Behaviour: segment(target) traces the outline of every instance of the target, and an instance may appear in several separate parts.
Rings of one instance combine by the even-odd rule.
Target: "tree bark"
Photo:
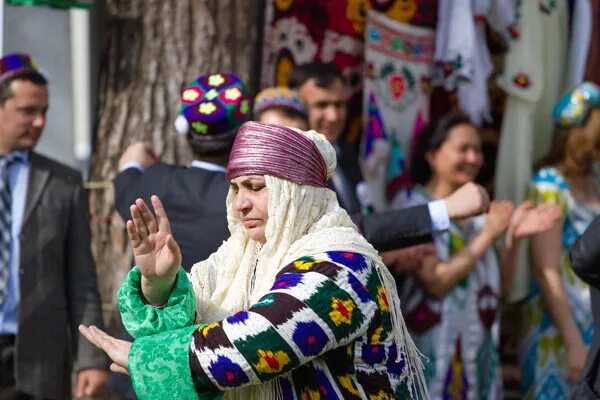
[[[115,302],[115,294],[124,276],[132,265],[132,252],[126,236],[125,224],[114,210],[114,194],[111,182],[117,172],[117,163],[123,149],[133,141],[150,140],[163,161],[184,164],[190,161],[191,156],[185,140],[176,134],[172,126],[179,109],[179,102],[182,86],[202,74],[222,71],[236,73],[254,94],[258,80],[258,43],[265,0],[106,0],[107,16],[106,45],[100,72],[98,121],[90,174],[90,180],[104,183],[100,189],[91,190],[90,199],[92,238],[92,248],[97,264],[98,278],[107,328],[111,331],[119,329],[120,321]]]

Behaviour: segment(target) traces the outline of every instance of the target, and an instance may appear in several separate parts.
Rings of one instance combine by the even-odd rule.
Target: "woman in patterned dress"
[[[592,83],[583,83],[563,97],[556,106],[553,114],[557,128],[550,151],[538,164],[529,186],[528,197],[538,204],[557,203],[562,209],[562,222],[550,230],[532,237],[530,243],[534,278],[531,282],[530,290],[523,304],[523,335],[521,345],[521,391],[524,399],[568,399],[572,385],[580,376],[593,333],[593,322],[588,286],[575,275],[570,265],[567,250],[583,232],[595,216],[600,214],[600,177],[593,164],[600,159],[600,107],[600,89]]]
[[[140,399],[191,399],[195,398],[260,399],[428,399],[420,358],[404,324],[393,278],[374,249],[359,233],[346,212],[340,208],[334,193],[327,188],[326,181],[335,167],[335,151],[324,136],[313,131],[305,132],[281,126],[247,122],[238,131],[230,157],[227,175],[231,185],[227,200],[228,219],[231,236],[208,260],[195,264],[188,277],[180,267],[181,253],[170,232],[167,217],[158,197],[151,198],[156,218],[140,198],[132,208],[132,220],[127,225],[137,265],[130,273],[119,292],[119,306],[126,327],[135,339],[132,344],[114,339],[93,327],[80,327],[82,334],[107,352],[114,362],[112,369],[130,373],[136,393]]]
[[[417,347],[429,360],[425,372],[430,395],[434,399],[502,399],[502,383],[499,359],[499,310],[502,291],[510,286],[513,274],[517,243],[524,236],[547,229],[557,220],[559,213],[557,207],[532,208],[531,203],[525,203],[513,212],[512,202],[492,202],[488,215],[452,222],[449,232],[434,235],[437,254],[423,260],[421,268],[404,279],[399,290],[407,325]],[[400,191],[394,202],[396,207],[407,207],[447,196],[466,182],[474,181],[483,164],[480,136],[466,115],[451,113],[438,120],[421,134],[411,165],[411,174],[417,184],[413,189]],[[506,231],[505,246],[498,242]]]

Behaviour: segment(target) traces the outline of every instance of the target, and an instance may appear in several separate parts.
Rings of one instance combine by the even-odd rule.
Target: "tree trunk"
[[[92,236],[92,248],[96,261],[105,319],[109,332],[119,328],[120,322],[115,302],[115,294],[124,276],[132,265],[132,252],[126,236],[125,224],[114,210],[114,194],[111,182],[117,172],[117,163],[123,149],[133,141],[150,140],[163,161],[184,164],[192,158],[185,140],[179,137],[172,127],[179,108],[180,93],[183,85],[201,74],[221,71],[237,73],[254,93],[258,79],[259,39],[264,4],[263,0],[107,0],[107,40],[100,75],[98,123],[90,174],[91,181],[106,182],[100,189],[92,190],[90,197]]]

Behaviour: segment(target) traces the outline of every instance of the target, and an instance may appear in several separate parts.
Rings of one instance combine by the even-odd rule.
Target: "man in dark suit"
[[[157,194],[168,211],[174,238],[181,247],[184,268],[189,271],[193,264],[208,258],[229,235],[225,205],[229,185],[225,177],[225,168],[232,143],[238,127],[250,117],[250,98],[243,82],[236,75],[223,73],[201,76],[187,85],[182,94],[180,115],[175,122],[176,131],[185,135],[194,157],[190,166],[179,166],[158,162],[149,143],[134,143],[125,150],[119,162],[121,171],[114,180],[116,208],[124,220],[130,219],[129,207],[140,197],[150,204],[150,195]]]
[[[484,212],[487,208],[489,200],[485,191],[482,187],[471,183],[466,185],[447,199],[434,201],[426,205],[418,206],[405,210],[394,210],[364,214],[361,209],[368,204],[361,204],[357,194],[357,188],[363,179],[358,162],[358,155],[351,145],[340,139],[345,126],[347,114],[346,89],[344,78],[333,65],[314,62],[295,67],[290,78],[290,86],[298,91],[301,100],[308,111],[309,128],[323,133],[336,149],[338,165],[335,173],[330,182],[330,186],[336,193],[341,206],[347,210],[361,232],[374,247],[381,252],[397,249],[432,241],[432,232],[446,230],[449,226],[449,218],[462,218]]]
[[[79,335],[77,329],[78,324],[102,324],[100,301],[97,288],[96,271],[90,248],[90,235],[87,198],[82,187],[81,175],[73,169],[33,152],[45,125],[48,102],[47,81],[27,54],[11,54],[0,59],[0,399],[71,399],[71,368],[74,359],[78,377],[74,393],[76,397],[97,395],[104,389],[108,374],[106,357]]]
[[[587,358],[585,366],[580,379],[575,386],[570,399],[600,399],[600,217],[596,217],[578,240],[572,246],[569,251],[571,262],[571,266],[575,273],[584,281],[590,285],[591,303],[592,312],[594,319],[594,334]]]

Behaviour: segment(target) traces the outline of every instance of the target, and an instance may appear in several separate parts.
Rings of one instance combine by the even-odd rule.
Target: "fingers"
[[[142,216],[141,211],[138,205],[138,201],[143,203],[143,199],[136,199],[135,204],[131,205],[130,208],[131,215],[131,219],[140,238],[140,240],[144,240],[148,236],[149,232],[147,227]]]
[[[133,247],[135,248],[139,246],[141,242],[141,238],[132,220],[128,220],[126,223],[126,226],[129,239],[132,244]]]
[[[180,249],[178,245],[174,239],[172,235],[169,235],[166,240],[166,244],[169,249],[175,254],[180,252]]]
[[[155,211],[158,225],[158,229],[162,232],[171,233],[170,224],[165,210],[158,196],[154,195],[150,198]]]
[[[136,199],[136,205],[140,212],[141,217],[149,233],[157,233],[157,224],[156,220],[154,216],[146,204],[142,199]]]
[[[128,369],[121,366],[115,363],[111,363],[110,368],[111,371],[124,374],[129,375],[129,373]]]

